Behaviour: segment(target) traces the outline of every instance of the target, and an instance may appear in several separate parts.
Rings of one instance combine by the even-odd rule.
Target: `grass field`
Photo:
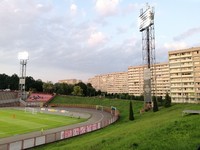
[[[42,113],[33,114],[30,112],[28,113],[23,110],[11,109],[0,109],[0,138],[26,133],[36,131],[47,130],[47,129],[59,127],[71,124],[75,124],[85,120],[86,119],[80,119],[63,116],[59,115],[55,115]]]
[[[50,150],[63,150],[67,149],[82,150],[103,150],[101,149],[109,150],[113,150],[117,149],[122,150],[145,150],[149,149],[154,150],[197,150],[200,145],[200,115],[190,115],[182,116],[182,110],[189,109],[200,110],[200,104],[174,104],[169,108],[160,108],[158,112],[147,112],[141,115],[140,116],[139,111],[142,107],[144,102],[133,101],[133,108],[135,116],[135,121],[128,121],[129,107],[129,101],[123,100],[114,100],[94,98],[75,97],[67,96],[68,97],[57,96],[51,103],[77,103],[84,104],[84,103],[97,105],[96,104],[107,106],[114,106],[118,108],[121,113],[119,121],[101,130],[96,131],[88,134],[76,137],[55,143],[35,148],[33,149]]]

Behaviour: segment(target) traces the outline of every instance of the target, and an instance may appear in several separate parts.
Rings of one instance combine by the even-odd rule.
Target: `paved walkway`
[[[61,131],[78,127],[95,123],[106,120],[110,119],[112,116],[110,113],[99,110],[92,109],[78,108],[68,108],[64,107],[66,108],[55,108],[53,109],[58,109],[70,111],[69,112],[70,115],[73,114],[73,117],[78,117],[80,116],[82,118],[88,118],[88,120],[87,121],[76,124],[66,126],[52,129],[43,131],[43,135],[44,135]],[[0,144],[3,144],[13,142],[20,140],[31,138],[38,136],[41,136],[41,131],[36,131],[38,132],[33,132],[21,135],[16,135],[11,137],[3,138],[0,139]],[[47,113],[54,113],[52,112],[44,111]],[[59,113],[61,115],[63,115],[63,113]],[[59,112],[55,112],[57,113]]]

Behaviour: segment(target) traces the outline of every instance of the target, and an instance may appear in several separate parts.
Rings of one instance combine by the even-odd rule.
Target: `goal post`
[[[101,105],[96,105],[96,110],[100,110],[103,111],[103,106]]]
[[[28,113],[37,114],[37,109],[36,108],[26,107],[24,109],[25,113]]]

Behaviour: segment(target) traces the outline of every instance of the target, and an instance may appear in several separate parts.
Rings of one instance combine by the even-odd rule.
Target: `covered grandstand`
[[[47,103],[54,98],[55,95],[54,94],[40,93],[31,93],[27,99],[26,102],[26,106],[38,107],[38,106],[42,107],[43,106]]]

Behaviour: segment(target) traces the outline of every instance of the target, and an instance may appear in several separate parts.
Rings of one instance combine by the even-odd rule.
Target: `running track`
[[[69,115],[74,117],[78,117],[80,116],[82,118],[89,118],[87,121],[76,124],[66,126],[52,129],[43,131],[43,135],[44,135],[61,131],[74,128],[79,127],[86,125],[93,124],[98,122],[107,120],[111,118],[113,116],[109,113],[104,111],[92,109],[80,108],[68,108],[64,107],[66,108],[57,108],[55,109],[65,110],[69,111]],[[36,131],[38,132],[33,132],[25,134],[12,136],[13,137],[1,138],[0,141],[0,145],[2,144],[9,143],[25,139],[32,138],[37,136],[41,136],[41,131]],[[45,113],[53,113],[51,112],[45,111],[47,112]],[[59,113],[60,115],[64,115],[63,113]],[[58,113],[57,111],[56,113]]]

